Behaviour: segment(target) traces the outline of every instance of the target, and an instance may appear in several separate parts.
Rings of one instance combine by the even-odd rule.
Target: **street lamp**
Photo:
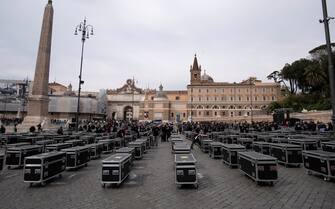
[[[332,114],[333,130],[335,130],[334,123],[335,125],[335,84],[334,69],[332,53],[331,44],[330,34],[329,27],[329,21],[335,18],[331,17],[329,17],[328,14],[327,9],[327,5],[326,0],[322,0],[323,14],[323,19],[319,22],[324,24],[326,41],[327,46],[328,58],[328,68],[330,84],[331,96],[332,109],[333,113]]]
[[[82,37],[81,38],[82,43],[81,58],[80,70],[79,79],[78,98],[77,103],[76,122],[76,130],[78,133],[79,121],[80,103],[80,101],[81,85],[85,83],[84,82],[81,78],[82,78],[82,70],[83,62],[84,44],[87,38],[88,40],[91,34],[92,36],[93,34],[93,26],[91,25],[87,25],[86,21],[86,17],[83,22],[76,26],[74,35],[78,35],[78,32],[81,32]]]

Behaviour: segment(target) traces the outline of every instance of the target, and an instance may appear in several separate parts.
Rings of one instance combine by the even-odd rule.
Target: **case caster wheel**
[[[199,185],[197,184],[194,185],[195,189],[198,189]]]
[[[43,187],[47,184],[45,182],[41,182],[41,186]]]
[[[100,185],[104,188],[106,187],[106,184],[104,183]]]
[[[328,177],[324,177],[324,181],[330,181],[330,178]]]
[[[308,170],[307,171],[307,175],[312,175],[312,172]]]
[[[7,166],[7,169],[10,169],[11,167],[12,166]]]
[[[32,187],[33,185],[33,183],[31,183],[30,182],[29,187]]]
[[[274,182],[270,182],[270,186],[274,186]]]

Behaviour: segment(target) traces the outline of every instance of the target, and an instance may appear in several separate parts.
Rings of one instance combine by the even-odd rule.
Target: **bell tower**
[[[191,64],[190,69],[190,79],[191,77],[190,82],[191,84],[200,83],[201,81],[201,66],[198,65],[197,57],[195,53],[195,55],[193,65],[193,67]]]

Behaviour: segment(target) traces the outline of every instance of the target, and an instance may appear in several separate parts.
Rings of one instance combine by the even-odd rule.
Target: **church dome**
[[[205,71],[204,73],[201,77],[201,80],[207,82],[212,82],[210,83],[214,82],[213,78],[207,74],[206,73]]]

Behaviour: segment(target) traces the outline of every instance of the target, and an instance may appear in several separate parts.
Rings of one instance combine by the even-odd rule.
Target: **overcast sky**
[[[134,76],[140,88],[157,88],[161,82],[166,90],[185,89],[189,81],[189,69],[195,53],[198,55],[199,63],[215,81],[228,82],[238,82],[250,76],[255,76],[265,81],[268,74],[299,58],[307,57],[310,49],[325,43],[323,25],[318,22],[322,15],[321,0],[155,0],[54,0],[54,21],[50,77],[49,82],[56,81],[67,85],[71,83],[77,90],[80,59],[81,42],[79,36],[74,36],[74,29],[86,16],[89,24],[94,25],[95,35],[86,42],[83,69],[84,90],[93,91],[104,88],[117,88],[124,84],[126,79]],[[2,0],[0,10],[0,65],[1,79],[33,79],[43,13],[47,0]],[[328,0],[328,11],[330,16],[335,16],[335,2]],[[331,22],[332,41],[335,39],[335,21]]]

